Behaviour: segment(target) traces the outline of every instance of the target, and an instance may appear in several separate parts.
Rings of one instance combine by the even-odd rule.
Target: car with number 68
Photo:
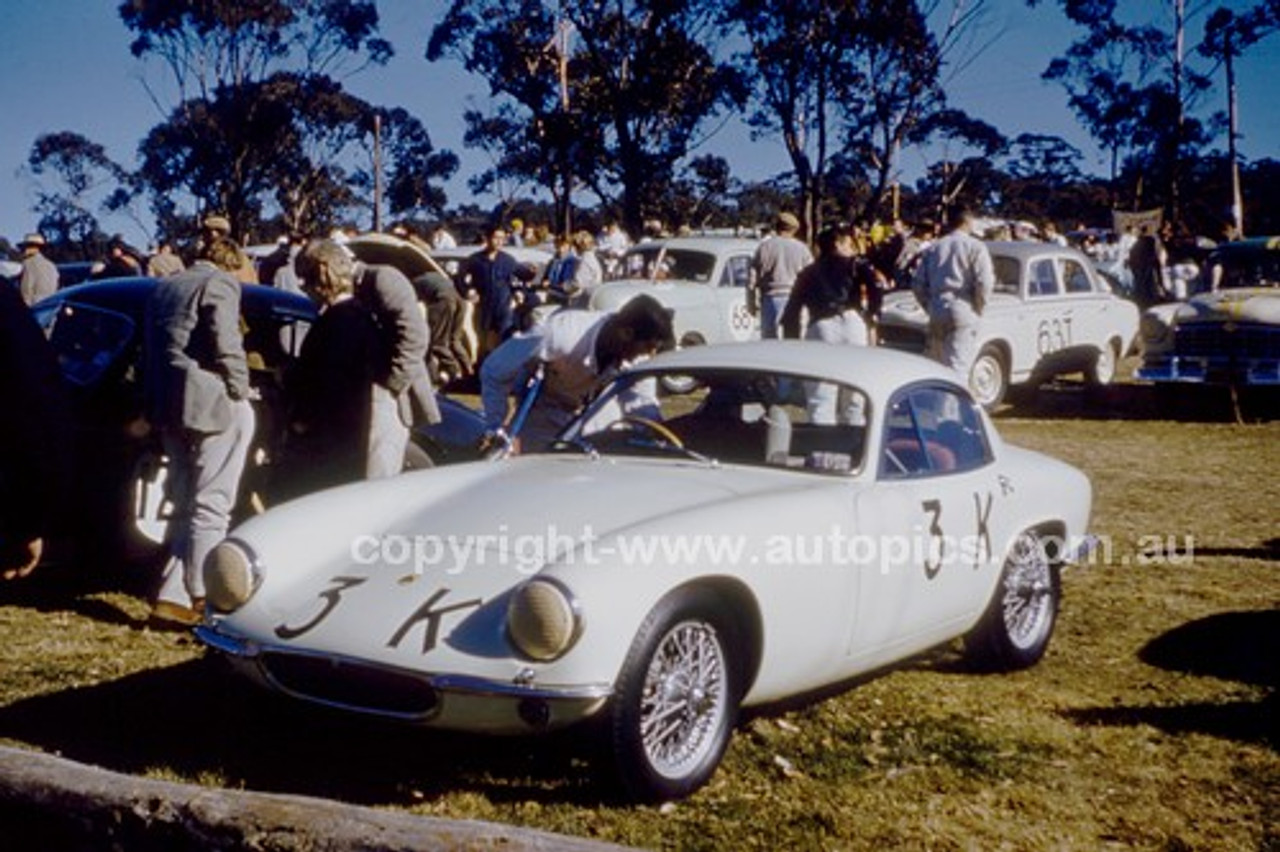
[[[978,354],[968,379],[973,396],[989,410],[1001,402],[1012,384],[1029,383],[1032,387],[1055,375],[1082,372],[1089,383],[1103,386],[1113,381],[1119,360],[1131,351],[1138,331],[1139,311],[1134,303],[1114,293],[1104,277],[1098,273],[1092,260],[1080,251],[1050,243],[997,241],[987,243],[992,258],[996,281],[994,293],[982,316]],[[929,318],[910,291],[889,293],[884,300],[879,331],[881,344],[908,351],[925,352]]]
[[[836,359],[825,343],[764,341],[673,350],[622,372],[569,424],[548,453],[466,463],[336,488],[275,507],[234,529],[204,565],[208,605],[197,636],[258,684],[309,702],[444,729],[527,736],[580,723],[603,740],[599,768],[635,800],[663,800],[692,794],[714,774],[742,709],[808,696],[959,638],[976,668],[1009,670],[1032,666],[1045,654],[1060,607],[1060,570],[1084,545],[1093,492],[1085,474],[1061,461],[1004,443],[986,413],[944,367],[921,357],[880,348],[849,347]]]
[[[649,294],[672,311],[676,342],[680,347],[760,339],[759,319],[748,310],[747,293],[757,240],[737,237],[694,236],[646,241],[633,247],[619,260],[619,277],[592,289],[587,306],[594,310],[615,311],[639,293]]]

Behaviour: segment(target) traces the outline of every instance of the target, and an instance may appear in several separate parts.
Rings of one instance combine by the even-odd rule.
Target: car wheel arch
[[[750,592],[733,578],[713,577],[686,582],[662,595],[641,619],[617,676],[612,697],[598,727],[611,782],[629,801],[653,803],[687,796],[707,783],[716,771],[738,724],[742,698],[748,691],[760,645],[742,611],[755,612]]]
[[[742,689],[739,697],[747,695],[754,684],[763,654],[764,640],[763,618],[755,595],[741,580],[726,576],[713,576],[692,580],[674,587],[655,599],[653,604],[641,616],[642,621],[673,598],[704,591],[709,592],[734,614],[741,641],[740,646],[734,649],[741,655],[735,662],[739,665]],[[621,675],[621,662],[619,671],[614,680],[615,684]]]

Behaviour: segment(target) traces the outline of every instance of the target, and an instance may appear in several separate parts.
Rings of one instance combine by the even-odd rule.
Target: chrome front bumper
[[[610,684],[564,685],[537,685],[532,669],[523,669],[509,681],[458,674],[430,673],[385,666],[358,659],[275,646],[268,646],[230,635],[207,624],[194,629],[198,640],[226,657],[237,670],[265,687],[305,701],[352,712],[377,716],[428,727],[500,734],[523,734],[563,727],[590,717],[602,707],[613,692]]]

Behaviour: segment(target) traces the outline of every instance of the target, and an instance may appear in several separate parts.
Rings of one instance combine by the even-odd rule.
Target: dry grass
[[[1280,426],[1080,417],[1094,410],[1123,415],[1112,400],[1087,405],[1068,387],[1043,414],[1072,416],[1033,419],[1015,411],[1000,419],[1006,439],[1068,459],[1090,473],[1096,490],[1094,531],[1111,541],[1109,559],[1066,573],[1063,618],[1047,659],[1033,670],[1010,676],[980,676],[965,671],[949,648],[828,700],[744,723],[713,783],[688,801],[660,808],[620,806],[598,797],[579,743],[569,736],[523,741],[450,737],[329,715],[247,692],[205,660],[191,641],[139,629],[145,608],[135,596],[109,590],[69,596],[48,576],[42,584],[0,592],[0,739],[125,771],[213,784],[320,795],[441,816],[494,820],[655,848],[690,849],[1065,849],[1280,850],[1280,765],[1275,728],[1280,595],[1276,541]],[[1172,558],[1153,558],[1151,543],[1176,543]]]

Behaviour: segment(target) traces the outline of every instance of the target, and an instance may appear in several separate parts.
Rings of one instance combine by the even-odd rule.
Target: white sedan
[[[1119,359],[1131,350],[1138,332],[1139,312],[1133,303],[1115,294],[1095,269],[1093,261],[1077,250],[1039,242],[989,242],[996,279],[995,293],[983,316],[978,355],[968,380],[974,397],[988,409],[1000,404],[1011,384],[1038,383],[1054,375],[1082,371],[1091,383],[1104,386],[1113,380]],[[881,344],[908,351],[925,351],[928,317],[911,292],[889,293],[884,300],[880,328]]]
[[[667,352],[618,377],[564,433],[552,453],[445,467],[319,493],[270,510],[234,530],[205,564],[209,609],[198,636],[261,684],[307,701],[438,728],[520,735],[598,719],[609,773],[635,800],[658,800],[688,795],[712,777],[741,709],[810,693],[961,637],[976,666],[1012,670],[1037,663],[1051,638],[1060,599],[1059,569],[1084,539],[1091,503],[1090,481],[1068,464],[1003,443],[986,414],[943,368],[924,358],[883,349],[841,348],[801,341],[768,341]],[[640,392],[669,384],[687,389],[654,397]]]
[[[620,279],[608,281],[592,290],[588,306],[596,310],[615,311],[636,295],[646,292],[674,312],[674,326],[677,343],[680,347],[760,339],[759,319],[748,310],[746,296],[751,273],[751,262],[759,241],[745,238],[696,236],[648,241],[631,248],[620,261]]]

